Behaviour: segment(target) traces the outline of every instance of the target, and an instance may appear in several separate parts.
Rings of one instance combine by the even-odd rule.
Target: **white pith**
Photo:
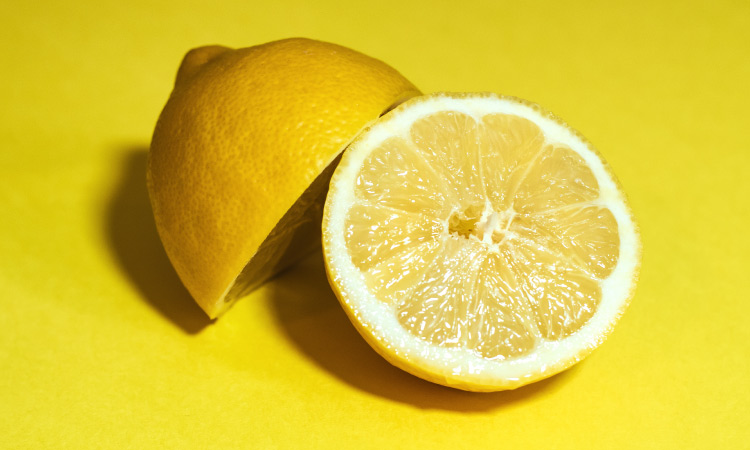
[[[486,95],[470,97],[435,96],[410,103],[396,110],[354,142],[347,151],[333,178],[328,196],[324,221],[324,246],[331,278],[339,288],[341,300],[364,329],[396,358],[421,367],[428,372],[453,380],[489,384],[499,387],[513,387],[524,383],[524,379],[537,379],[565,368],[600,344],[618,318],[631,295],[640,257],[640,247],[636,229],[625,201],[616,183],[597,154],[571,130],[539,110],[516,100]],[[408,140],[410,126],[418,119],[440,111],[456,111],[480,120],[485,115],[499,113],[512,114],[531,120],[543,131],[547,143],[566,145],[584,159],[597,179],[600,195],[596,203],[610,209],[618,224],[620,241],[618,262],[611,274],[601,282],[602,298],[596,313],[587,323],[569,337],[555,341],[539,340],[536,347],[526,355],[502,360],[490,360],[463,348],[447,348],[429,343],[411,334],[399,322],[393,307],[379,300],[370,292],[360,271],[351,261],[344,237],[347,211],[354,203],[354,184],[360,168],[372,150],[388,138],[398,135]],[[486,208],[479,222],[481,240],[490,243],[492,231],[507,220],[512,211],[493,212]]]

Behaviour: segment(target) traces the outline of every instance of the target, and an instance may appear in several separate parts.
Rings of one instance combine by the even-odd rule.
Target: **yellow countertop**
[[[553,1],[509,2],[387,1],[371,4],[280,0],[276,2],[140,0],[130,2],[74,0],[69,2],[9,0],[0,5],[0,307],[0,448],[357,448],[750,449],[750,275],[750,199],[750,3],[743,1],[689,2],[583,2]],[[393,368],[369,348],[350,325],[327,284],[319,252],[244,299],[218,321],[209,322],[184,289],[166,257],[155,230],[145,186],[145,163],[151,133],[185,51],[212,42],[240,48],[294,35],[336,42],[388,62],[425,91],[492,91],[537,101],[582,132],[606,157],[625,188],[641,228],[644,256],[639,287],[631,306],[608,341],[581,364],[553,378],[513,391],[479,395],[436,386]]]

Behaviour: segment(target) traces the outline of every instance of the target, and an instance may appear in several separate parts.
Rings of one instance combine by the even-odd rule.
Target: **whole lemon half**
[[[325,261],[330,284],[355,327],[369,344],[390,363],[432,382],[470,391],[493,391],[512,389],[552,376],[586,357],[609,335],[635,293],[641,258],[639,231],[622,187],[600,153],[582,135],[539,105],[516,98],[487,93],[437,93],[411,99],[381,118],[348,147],[330,182],[322,228]]]
[[[296,37],[238,50],[214,45],[188,51],[179,69],[172,92],[156,124],[149,155],[147,183],[157,229],[169,258],[188,291],[211,318],[217,317],[237,299],[303,255],[320,240],[322,205],[335,160],[354,137],[381,114],[407,99],[420,94],[417,88],[394,69],[378,60],[339,45]]]

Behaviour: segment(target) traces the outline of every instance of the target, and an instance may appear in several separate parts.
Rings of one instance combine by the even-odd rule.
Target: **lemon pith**
[[[369,343],[391,363],[434,382],[470,390],[495,390],[512,388],[552,375],[575,363],[603,341],[631,298],[638,270],[640,246],[633,218],[613,174],[588,143],[558,119],[525,101],[491,95],[460,95],[438,94],[410,100],[377,122],[348,148],[332,179],[324,216],[323,241],[329,280],[353,323]]]
[[[295,241],[294,232],[302,224],[315,224],[315,206],[323,201],[319,192],[302,202],[298,201],[357,133],[395,103],[419,93],[417,89],[399,73],[382,62],[342,46],[308,39],[293,38],[236,50],[211,45],[188,52],[179,70],[173,91],[157,122],[150,149],[147,181],[156,224],[167,254],[181,279],[198,304],[212,318],[222,313],[236,298],[278,270],[281,263],[294,260],[282,256]],[[275,239],[263,248],[261,261],[253,259],[271,234]],[[245,267],[251,272],[239,277]]]

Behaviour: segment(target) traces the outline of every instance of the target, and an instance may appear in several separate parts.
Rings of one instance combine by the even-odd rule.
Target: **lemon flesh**
[[[324,220],[324,247],[330,281],[355,325],[376,350],[396,365],[434,382],[471,390],[496,390],[516,387],[556,373],[583,357],[601,342],[628,303],[635,283],[640,246],[632,216],[615,178],[592,147],[560,121],[528,102],[488,95],[437,95],[412,100],[382,119],[351,146],[333,177]]]

